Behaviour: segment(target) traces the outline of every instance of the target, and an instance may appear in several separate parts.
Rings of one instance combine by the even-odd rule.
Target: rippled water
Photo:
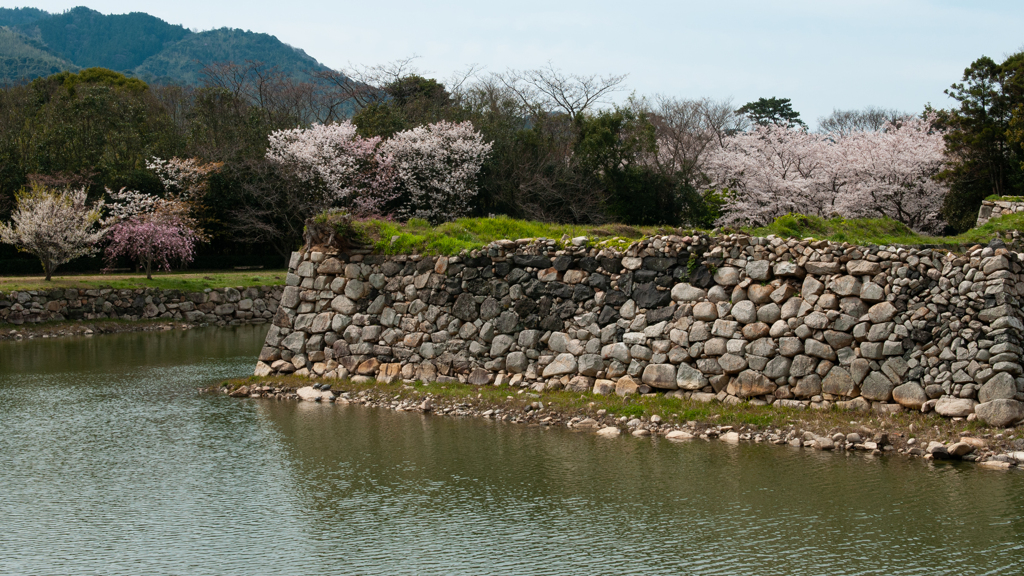
[[[68,339],[0,343],[0,574],[1015,574],[1024,556],[1024,474],[899,459],[821,453],[777,447],[696,442],[681,444],[629,438],[603,439],[587,434],[363,408],[234,399],[196,392],[216,378],[249,374],[264,331],[245,327]]]

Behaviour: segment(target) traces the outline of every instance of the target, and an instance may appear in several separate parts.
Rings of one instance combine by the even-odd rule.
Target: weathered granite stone
[[[858,395],[859,391],[857,386],[847,370],[839,366],[834,366],[828,373],[822,382],[821,388],[823,393],[839,396],[853,397]]]
[[[928,397],[919,383],[915,382],[909,382],[893,388],[892,395],[894,400],[898,403],[906,408],[913,410],[920,410],[924,403],[928,401]]]
[[[999,398],[983,403],[977,404],[974,408],[974,410],[980,420],[991,426],[1002,428],[1020,421],[1024,418],[1024,404],[1014,399]],[[935,410],[938,411],[938,405]]]
[[[729,394],[742,398],[756,397],[770,394],[775,391],[777,387],[775,383],[767,379],[764,375],[752,370],[745,370],[730,380],[727,390]]]

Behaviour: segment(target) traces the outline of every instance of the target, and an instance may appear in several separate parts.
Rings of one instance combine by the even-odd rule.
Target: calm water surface
[[[562,430],[545,430],[472,419],[451,419],[362,408],[234,399],[197,393],[197,388],[219,378],[250,374],[265,330],[247,327],[0,343],[0,574],[835,574],[1021,574],[1024,570],[1024,475],[899,459],[826,454],[775,447],[694,442],[682,445],[629,438],[608,440]]]

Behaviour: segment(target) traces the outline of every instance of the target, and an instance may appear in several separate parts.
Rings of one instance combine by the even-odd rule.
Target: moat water
[[[1024,571],[1024,473],[918,460],[825,453],[774,446],[693,442],[681,444],[632,437],[609,439],[564,430],[346,406],[230,398],[197,390],[222,378],[250,375],[266,328],[240,327],[0,343],[0,574],[722,574],[788,575],[793,574],[1017,574]]]

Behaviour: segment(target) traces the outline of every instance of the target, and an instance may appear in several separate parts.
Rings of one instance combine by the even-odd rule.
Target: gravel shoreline
[[[681,422],[663,415],[617,416],[599,407],[600,397],[577,411],[562,410],[545,401],[543,394],[511,389],[503,401],[465,394],[454,397],[410,383],[383,384],[367,378],[297,387],[249,380],[225,382],[204,390],[237,397],[359,405],[403,412],[415,412],[458,417],[476,417],[534,426],[567,428],[607,437],[630,436],[657,438],[680,442],[700,440],[708,441],[764,443],[824,451],[855,452],[877,456],[891,455],[934,460],[952,460],[976,463],[984,468],[1001,469],[1024,468],[1024,439],[1006,440],[1004,433],[971,434],[964,432],[943,441],[924,442],[912,437],[914,426],[903,432],[888,431],[851,421],[848,431],[813,430],[810,422],[799,422],[786,428],[721,424],[693,420]]]

